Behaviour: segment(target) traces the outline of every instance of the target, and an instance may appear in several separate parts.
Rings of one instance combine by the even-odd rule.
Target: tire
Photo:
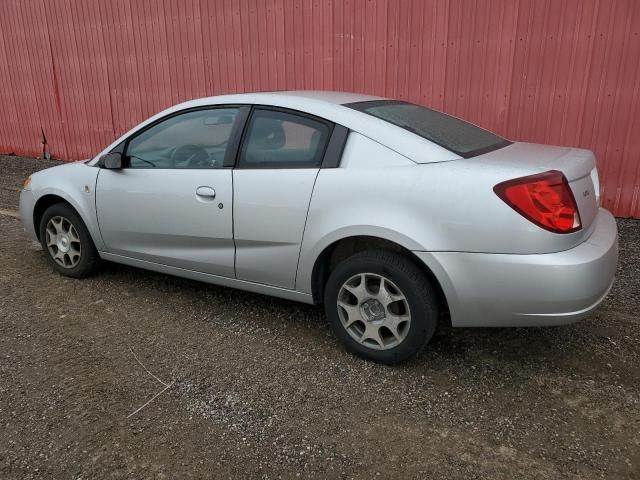
[[[332,327],[348,351],[360,357],[382,364],[393,364],[403,362],[418,353],[432,337],[436,329],[438,314],[438,304],[435,290],[428,279],[410,259],[397,253],[383,250],[372,250],[356,254],[339,263],[330,275],[326,285],[324,299],[325,312]]]
[[[69,205],[65,203],[57,203],[47,208],[40,221],[39,228],[40,242],[45,253],[47,260],[54,270],[65,276],[76,278],[86,277],[95,271],[99,263],[99,256],[91,237],[84,223],[76,211]]]

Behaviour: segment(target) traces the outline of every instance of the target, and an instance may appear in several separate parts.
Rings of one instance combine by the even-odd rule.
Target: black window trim
[[[428,109],[470,124],[470,122],[437,110],[430,109],[422,105],[400,100],[387,100],[375,100],[354,102],[343,104],[345,106],[366,114],[380,120],[408,131],[449,151],[466,159],[474,157],[503,148],[514,143],[488,130],[473,124],[471,124],[479,128],[499,137],[502,141],[492,145],[467,152],[461,152],[454,150],[447,146],[433,139],[422,136],[410,128],[404,127],[379,117],[366,111],[367,108],[389,105],[414,105],[421,106]]]
[[[169,114],[154,121],[133,133],[109,151],[109,153],[122,153],[125,164],[123,168],[129,168],[129,160],[126,154],[131,141],[148,130],[165,121],[180,115],[197,111],[207,110],[226,109],[237,108],[238,112],[231,130],[225,155],[222,168],[232,168],[240,145],[241,136],[251,109],[251,105],[245,104],[217,104],[213,105],[205,105],[183,109]],[[189,168],[189,170],[219,170],[219,168]],[[100,160],[97,166],[102,166]]]
[[[328,155],[329,147],[334,139],[336,127],[340,127],[339,130],[345,128],[327,119],[302,111],[290,108],[271,105],[254,104],[246,120],[242,135],[242,139],[240,147],[237,151],[235,163],[235,168],[241,170],[272,170],[285,169],[289,170],[298,169],[306,169],[329,168],[329,166],[325,166],[325,162],[332,159],[329,163],[335,163],[333,157],[335,154]],[[244,166],[240,164],[240,159],[247,145],[247,136],[250,125],[257,110],[279,112],[308,119],[326,125],[329,133],[322,152],[320,164],[311,166],[293,166],[289,165],[261,167]],[[337,150],[335,146],[331,150]],[[340,154],[343,152],[341,148]]]
[[[327,119],[295,109],[270,105],[256,104],[217,104],[213,105],[205,105],[183,109],[169,114],[154,121],[133,133],[111,149],[108,153],[121,153],[125,158],[129,142],[149,129],[173,117],[186,113],[203,110],[234,108],[239,108],[230,136],[222,168],[232,168],[251,169],[239,167],[238,164],[241,150],[253,111],[257,109],[277,111],[305,117],[326,124],[329,128],[329,136],[322,157],[321,165],[312,167],[293,167],[297,168],[336,168],[340,166],[342,155],[350,130],[342,125],[334,123]],[[102,167],[102,158],[95,166]],[[209,168],[202,168],[199,170],[213,170]],[[287,167],[279,167],[284,170]]]
[[[342,157],[350,131],[347,127],[339,124],[335,124],[326,148],[321,168],[339,168],[342,158]]]

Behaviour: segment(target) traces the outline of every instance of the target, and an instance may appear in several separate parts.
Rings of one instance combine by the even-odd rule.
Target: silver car
[[[612,214],[599,207],[598,177],[594,155],[588,150],[509,141],[457,118],[408,102],[355,94],[305,91],[230,95],[193,100],[170,108],[139,124],[89,161],[72,163],[35,173],[26,182],[20,198],[21,216],[28,234],[41,243],[51,266],[63,275],[80,278],[92,273],[101,259],[312,304],[323,304],[330,323],[349,352],[383,363],[401,362],[420,350],[431,338],[439,320],[448,319],[454,327],[542,326],[570,323],[590,315],[611,288],[617,263],[617,228]]]

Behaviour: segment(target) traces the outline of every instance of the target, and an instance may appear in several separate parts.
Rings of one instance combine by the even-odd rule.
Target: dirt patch
[[[25,239],[18,219],[0,214],[0,389],[0,478],[199,478],[206,477],[309,478],[638,478],[640,474],[640,221],[620,221],[621,266],[612,293],[590,319],[571,326],[545,329],[455,329],[436,338],[420,356],[406,365],[390,368],[365,362],[343,352],[318,308],[106,263],[99,275],[78,282],[51,272],[38,246]],[[33,167],[29,160],[1,157],[1,187],[19,184]],[[134,357],[134,353],[147,370],[171,387],[133,417],[128,416],[164,388]],[[16,192],[1,197],[0,209],[16,209]]]

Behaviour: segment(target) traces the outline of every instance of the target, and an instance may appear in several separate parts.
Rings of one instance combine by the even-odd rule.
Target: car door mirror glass
[[[102,157],[102,164],[104,168],[109,169],[119,169],[123,168],[123,157],[121,153],[108,153]]]

